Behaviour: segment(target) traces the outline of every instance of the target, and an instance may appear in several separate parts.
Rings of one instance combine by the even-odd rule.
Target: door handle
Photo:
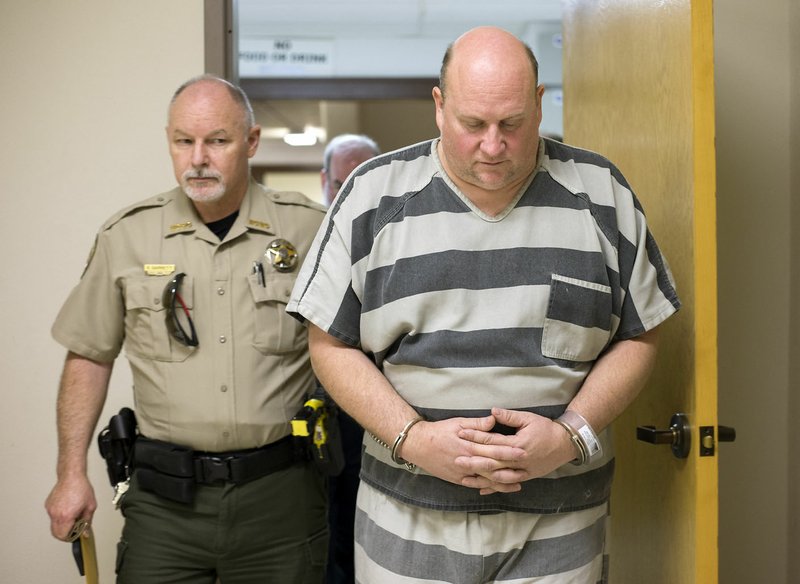
[[[691,442],[691,434],[688,422],[688,418],[687,414],[677,413],[671,417],[669,429],[663,430],[659,430],[654,426],[641,426],[637,427],[637,439],[646,442],[653,444],[670,444],[674,457],[681,458],[687,458],[690,450]]]
[[[686,414],[676,413],[671,417],[669,429],[661,430],[649,425],[637,427],[637,439],[652,444],[666,444],[670,445],[674,456],[678,458],[687,458],[691,448],[691,428]],[[732,427],[719,425],[717,429],[715,441],[715,426],[700,426],[700,456],[713,456],[715,452],[716,442],[733,442],[736,438],[736,430]]]

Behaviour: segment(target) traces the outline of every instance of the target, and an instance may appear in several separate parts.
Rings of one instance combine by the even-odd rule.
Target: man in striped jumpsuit
[[[538,84],[538,66],[531,50],[507,31],[485,26],[466,33],[447,48],[439,84],[433,93],[441,137],[372,159],[352,175],[327,214],[296,283],[287,311],[309,323],[312,364],[325,389],[366,429],[356,521],[356,579],[362,583],[490,582],[601,583],[606,579],[605,528],[614,461],[608,426],[639,394],[657,353],[656,327],[680,308],[669,269],[648,229],[642,209],[620,171],[603,156],[539,137],[544,88]]]

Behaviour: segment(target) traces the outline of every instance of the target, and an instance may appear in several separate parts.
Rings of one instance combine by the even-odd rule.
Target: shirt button
[[[222,433],[222,434],[224,438],[228,438],[230,434],[228,433],[230,432],[226,431]]]
[[[217,288],[219,289],[217,291],[218,295],[223,295],[225,294],[225,290],[222,288]]]
[[[225,336],[223,335],[219,337],[219,342],[221,343],[225,343],[227,340]]]
[[[220,387],[220,391],[222,392],[226,392],[228,391],[228,387],[227,385],[223,385]]]

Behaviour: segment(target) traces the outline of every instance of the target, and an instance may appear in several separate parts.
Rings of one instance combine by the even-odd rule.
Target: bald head
[[[437,148],[444,170],[462,192],[484,211],[493,215],[502,211],[535,169],[539,139],[538,130],[541,120],[541,99],[545,88],[537,85],[538,66],[530,49],[521,41],[506,31],[493,27],[479,27],[460,36],[448,49],[443,62],[441,85],[433,89],[437,123],[441,137]]]
[[[536,88],[538,81],[538,62],[530,47],[508,32],[500,28],[487,26],[473,29],[465,33],[449,45],[444,55],[440,72],[439,86],[441,94],[445,96],[445,87],[448,81],[448,72],[453,63],[456,67],[469,64],[476,68],[488,67],[490,72],[492,67],[507,68],[513,63],[525,70],[532,76],[532,88]]]
[[[171,115],[173,107],[179,99],[188,89],[190,93],[196,93],[200,90],[212,91],[223,89],[235,104],[241,111],[243,126],[245,132],[256,125],[254,113],[250,102],[247,96],[241,88],[220,77],[208,74],[204,74],[190,79],[185,82],[175,91],[169,105],[169,110],[168,114]]]

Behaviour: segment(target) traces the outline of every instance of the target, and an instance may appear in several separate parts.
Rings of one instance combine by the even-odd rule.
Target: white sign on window
[[[333,61],[333,41],[317,40],[274,38],[264,39],[241,39],[239,51],[239,76],[253,78],[276,77],[332,77],[334,68]]]

